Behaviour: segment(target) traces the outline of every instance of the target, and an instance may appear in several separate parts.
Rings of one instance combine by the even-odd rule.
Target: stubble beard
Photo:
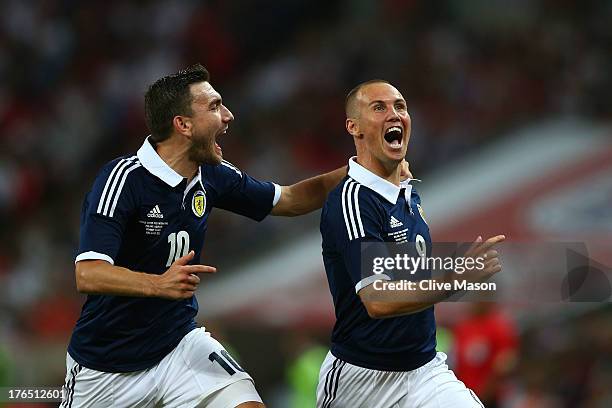
[[[214,139],[206,139],[202,140],[194,138],[188,152],[188,156],[190,160],[200,165],[217,165],[221,164],[222,158],[215,151],[215,143]]]

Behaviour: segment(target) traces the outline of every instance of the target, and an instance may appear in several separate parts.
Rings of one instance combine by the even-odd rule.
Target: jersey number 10
[[[169,234],[168,238],[168,242],[170,245],[170,249],[169,256],[167,262],[166,267],[170,267],[174,261],[184,256],[189,252],[190,242],[189,234],[185,231],[181,231],[177,233],[173,233]]]
[[[232,375],[236,373],[236,371],[244,372],[245,371],[227,352],[227,350],[220,350],[220,355],[213,351],[209,356],[209,360],[212,362],[217,362],[224,370],[228,372],[228,374]]]

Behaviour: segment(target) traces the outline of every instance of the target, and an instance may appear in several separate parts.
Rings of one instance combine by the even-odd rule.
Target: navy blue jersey
[[[400,188],[374,174],[350,159],[348,175],[329,195],[322,211],[320,228],[322,236],[323,258],[330,289],[335,306],[336,322],[333,330],[331,352],[338,358],[355,365],[371,369],[390,371],[408,371],[419,367],[434,358],[436,352],[434,307],[414,314],[384,319],[371,319],[358,294],[359,290],[380,279],[392,279],[387,275],[362,276],[361,263],[361,245],[365,242],[403,242],[411,245],[417,241],[425,242],[429,252],[431,248],[429,229],[421,213],[419,196],[410,184],[403,184]]]
[[[78,255],[76,261],[100,259],[139,272],[162,274],[177,259],[194,250],[196,254],[191,264],[199,264],[209,216],[213,207],[223,208],[257,220],[264,219],[280,196],[280,188],[272,183],[256,181],[227,162],[215,166],[203,165],[190,183],[171,168],[159,157],[147,139],[135,156],[127,156],[111,161],[101,170],[83,204]],[[75,361],[86,367],[105,372],[125,372],[141,370],[152,367],[165,357],[195,325],[194,318],[198,310],[197,298],[181,300],[100,295],[88,295],[70,341],[68,351]]]

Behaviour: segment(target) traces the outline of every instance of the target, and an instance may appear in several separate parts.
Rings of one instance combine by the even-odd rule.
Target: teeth
[[[395,140],[389,144],[393,148],[401,148],[402,146],[402,142],[397,140]]]
[[[391,132],[396,131],[401,133],[402,131],[403,130],[399,127],[397,126],[393,126],[395,127],[392,127],[388,129],[387,129],[386,133],[390,133]]]

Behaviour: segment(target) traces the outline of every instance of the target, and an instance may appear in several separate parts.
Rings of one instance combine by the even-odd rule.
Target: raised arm
[[[281,186],[282,190],[280,198],[278,202],[271,211],[271,215],[286,216],[297,216],[306,214],[322,207],[328,194],[347,174],[347,166],[344,166],[331,172],[316,176],[299,182],[289,186]]]
[[[175,261],[165,273],[159,275],[133,271],[129,269],[117,266],[103,260],[84,260],[76,263],[75,271],[77,288],[80,293],[123,296],[146,297],[157,297],[169,299],[183,299],[192,297],[200,281],[196,273],[216,272],[214,267],[199,265],[187,265],[194,256],[194,251],[191,252]]]
[[[358,292],[360,297],[370,317],[377,319],[394,317],[416,313],[448,298],[456,293],[452,291],[438,290],[419,290],[382,292],[378,294],[374,283]],[[469,281],[478,282],[485,281],[495,274],[501,271],[499,255],[493,247],[504,240],[505,236],[499,235],[489,238],[484,242],[480,239],[476,240],[470,249],[466,252],[465,257],[477,258],[482,256],[486,259],[483,269],[475,269],[465,271],[461,278]],[[451,283],[457,278],[450,275],[446,281]],[[375,300],[383,296],[385,300]]]

